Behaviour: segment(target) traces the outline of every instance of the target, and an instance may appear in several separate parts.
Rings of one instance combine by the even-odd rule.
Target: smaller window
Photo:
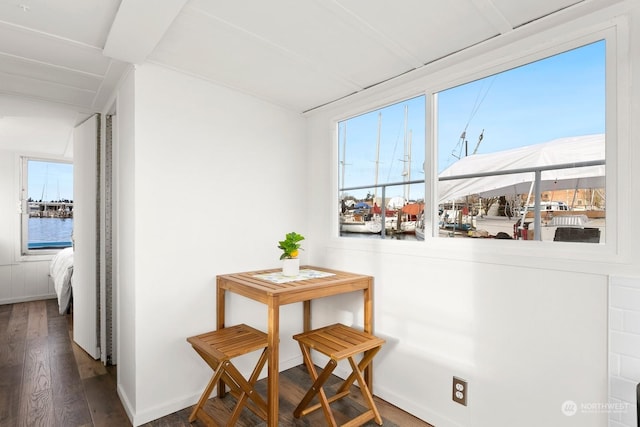
[[[53,253],[60,249],[72,246],[73,220],[73,166],[70,162],[22,157],[21,191],[22,211],[21,244],[21,255],[37,255]]]
[[[423,167],[425,159],[425,118],[426,98],[422,95],[338,122],[339,210],[339,235],[346,237],[382,237],[407,240],[417,240],[422,221],[424,206],[425,182]]]

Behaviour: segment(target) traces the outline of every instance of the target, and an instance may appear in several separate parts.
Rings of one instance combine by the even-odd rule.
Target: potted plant
[[[297,276],[299,272],[299,261],[298,256],[301,249],[301,241],[305,239],[303,236],[295,232],[290,232],[285,235],[285,239],[279,242],[278,248],[282,250],[280,258],[283,262],[283,266],[282,271],[284,276]]]

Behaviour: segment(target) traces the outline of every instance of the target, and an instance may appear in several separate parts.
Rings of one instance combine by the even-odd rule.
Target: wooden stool
[[[295,335],[294,339],[298,341],[303,354],[305,363],[314,382],[312,386],[294,411],[294,416],[298,418],[318,409],[322,408],[328,424],[333,427],[337,425],[329,404],[344,397],[349,394],[349,390],[354,381],[357,380],[365,402],[371,409],[341,426],[360,426],[373,418],[378,425],[382,425],[382,419],[376,407],[370,390],[363,377],[363,372],[370,363],[385,341],[372,335],[341,324],[336,324],[329,326]],[[340,387],[334,396],[327,398],[322,386],[332,374],[339,361],[347,358],[353,371]],[[319,376],[312,360],[310,352],[311,348],[331,358]],[[320,403],[307,408],[310,402],[318,394]],[[353,357],[363,352],[363,357],[358,364]]]
[[[240,324],[188,338],[186,339],[198,353],[215,372],[189,418],[189,422],[194,422],[198,417],[209,426],[218,426],[213,418],[205,412],[203,406],[209,398],[215,385],[221,380],[229,386],[231,394],[237,398],[237,403],[226,426],[234,426],[242,410],[245,406],[263,419],[267,420],[267,405],[265,401],[255,390],[254,386],[267,359],[267,349],[268,343],[266,334],[244,324]],[[231,362],[232,358],[255,351],[263,348],[261,356],[248,381],[242,375]]]

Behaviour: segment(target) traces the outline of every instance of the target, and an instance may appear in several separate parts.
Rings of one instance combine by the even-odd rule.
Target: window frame
[[[73,245],[73,240],[72,245],[59,248],[33,249],[28,249],[28,229],[29,225],[28,186],[29,179],[28,172],[28,165],[29,161],[33,161],[53,163],[59,163],[68,164],[73,166],[73,161],[67,158],[52,156],[23,154],[19,156],[18,160],[19,164],[19,210],[18,245],[16,245],[18,250],[18,259],[21,261],[27,261],[47,260],[51,258],[60,251]]]
[[[352,239],[340,237],[338,232],[337,215],[333,215],[333,234],[335,245],[364,249],[390,251],[399,253],[420,251],[437,256],[450,247],[455,257],[465,258],[461,254],[472,251],[475,260],[494,259],[496,254],[503,254],[511,260],[504,263],[527,265],[526,261],[514,259],[513,255],[522,255],[528,258],[585,261],[629,262],[631,239],[618,231],[623,228],[621,212],[628,210],[629,188],[620,188],[619,176],[628,176],[632,166],[628,164],[630,147],[625,123],[629,123],[631,98],[625,88],[629,86],[630,76],[628,50],[630,34],[628,16],[604,17],[600,14],[593,14],[556,27],[544,29],[510,41],[508,37],[495,48],[479,48],[481,53],[474,53],[475,47],[461,53],[462,58],[446,58],[426,69],[409,82],[399,83],[393,88],[387,87],[376,96],[370,94],[341,113],[337,112],[330,118],[333,128],[333,164],[336,172],[339,168],[337,123],[422,93],[426,96],[425,187],[425,202],[434,208],[425,213],[425,242],[407,242],[395,241],[389,245],[389,239]],[[437,125],[435,121],[435,96],[438,92],[583,46],[604,39],[606,44],[605,63],[605,109],[606,165],[607,171],[605,187],[607,196],[606,241],[595,246],[577,242],[550,242],[538,241],[515,245],[508,240],[500,241],[493,239],[444,239],[437,237],[438,226],[437,207],[437,186],[430,184],[437,182]],[[332,192],[336,209],[339,185],[334,182]],[[487,244],[491,245],[492,255],[485,255],[484,249]]]
[[[427,95],[431,109],[428,113],[428,121],[431,125],[427,138],[427,148],[431,154],[429,171],[434,183],[438,181],[437,164],[438,145],[436,112],[438,92],[515,68],[601,40],[606,42],[605,61],[605,137],[607,142],[605,152],[606,171],[605,186],[607,195],[605,228],[607,232],[605,242],[598,245],[587,245],[583,243],[553,242],[542,241],[538,242],[526,241],[526,248],[533,243],[543,247],[547,251],[556,252],[560,246],[565,253],[569,244],[578,256],[591,253],[612,254],[618,253],[618,242],[617,223],[613,220],[620,207],[621,200],[616,198],[618,185],[614,171],[618,170],[617,142],[617,129],[620,118],[617,114],[618,99],[620,95],[618,69],[619,63],[617,42],[621,38],[616,36],[620,25],[590,32],[577,36],[568,36],[563,40],[547,43],[532,51],[517,55],[476,70],[455,79],[449,79],[427,88]],[[425,228],[430,226],[430,239],[439,239],[437,209],[430,211],[428,222]],[[432,187],[431,192],[431,206],[437,206],[437,187]]]
[[[426,115],[427,103],[427,99],[424,92],[421,91],[417,92],[409,92],[388,102],[379,104],[376,108],[360,113],[349,115],[348,117],[341,119],[335,121],[337,156],[340,157],[340,153],[342,149],[338,147],[340,139],[339,130],[340,124],[363,115],[372,113],[376,113],[388,107],[395,107],[396,105],[411,101],[418,98],[422,98],[424,110]],[[404,185],[410,185],[408,186],[418,185],[422,182],[425,186],[425,178],[421,179],[411,179],[407,181],[392,180],[384,183],[377,183],[380,190],[383,198],[387,188],[392,188]],[[374,188],[375,185],[368,186],[368,185],[343,186],[343,183],[339,177],[337,181],[338,199],[342,200],[344,196],[343,192],[361,189],[367,189]],[[342,175],[342,159],[338,158],[338,165],[339,174]],[[340,231],[340,225],[338,225],[338,237],[349,238],[348,234],[342,235]],[[381,235],[382,239],[392,238],[393,236],[386,236],[383,229]],[[379,206],[383,214],[385,210],[385,206]],[[419,198],[419,202],[423,203],[426,197]],[[425,158],[428,154],[425,150],[424,154]],[[382,162],[390,159],[381,159]],[[426,120],[425,127],[424,132],[426,132]],[[424,169],[424,158],[422,164]]]
[[[551,47],[546,47],[513,60],[508,60],[501,64],[474,73],[470,79],[467,75],[460,79],[453,80],[453,84],[444,83],[444,87],[438,86],[438,89],[430,91],[433,113],[430,117],[434,124],[434,131],[428,144],[434,145],[434,157],[437,155],[439,142],[437,138],[437,102],[438,94],[449,89],[506,72],[517,68],[526,66],[542,60],[566,53],[579,48],[584,47],[595,42],[605,41],[605,121],[607,125],[605,131],[605,141],[610,142],[608,130],[610,119],[609,105],[613,105],[611,91],[615,86],[615,82],[611,82],[610,76],[616,74],[612,72],[615,65],[612,61],[612,57],[608,54],[612,41],[610,32],[598,32],[593,34],[560,43]],[[431,237],[438,237],[439,221],[437,215],[431,222]],[[607,146],[605,157],[605,168],[609,163],[610,151]],[[438,202],[438,193],[437,188],[434,193],[434,204]],[[439,165],[435,164],[436,172],[436,181]],[[605,175],[605,186],[609,176]],[[437,157],[433,160],[437,163]],[[609,172],[612,168],[606,168]]]

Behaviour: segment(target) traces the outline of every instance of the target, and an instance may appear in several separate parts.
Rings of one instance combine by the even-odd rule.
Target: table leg
[[[220,287],[220,285],[218,282],[217,290],[216,313],[216,323],[217,329],[222,329],[225,325],[225,289]]]
[[[225,289],[221,287],[220,278],[217,278],[217,289],[216,312],[216,329],[219,330],[225,327]],[[223,380],[222,379],[218,382],[217,391],[217,395],[221,398],[225,395],[226,391],[226,386]]]
[[[311,330],[311,302],[312,301],[308,300],[307,301],[303,301],[303,331],[306,332],[310,330]]]
[[[373,335],[373,278],[369,278],[369,286],[363,291],[364,307],[364,331]],[[372,394],[373,392],[373,376],[372,363],[365,368],[364,374],[365,380]]]
[[[268,346],[269,350],[268,365],[267,390],[268,422],[267,423],[268,427],[277,427],[279,418],[279,304],[273,299],[269,301],[268,310]]]

